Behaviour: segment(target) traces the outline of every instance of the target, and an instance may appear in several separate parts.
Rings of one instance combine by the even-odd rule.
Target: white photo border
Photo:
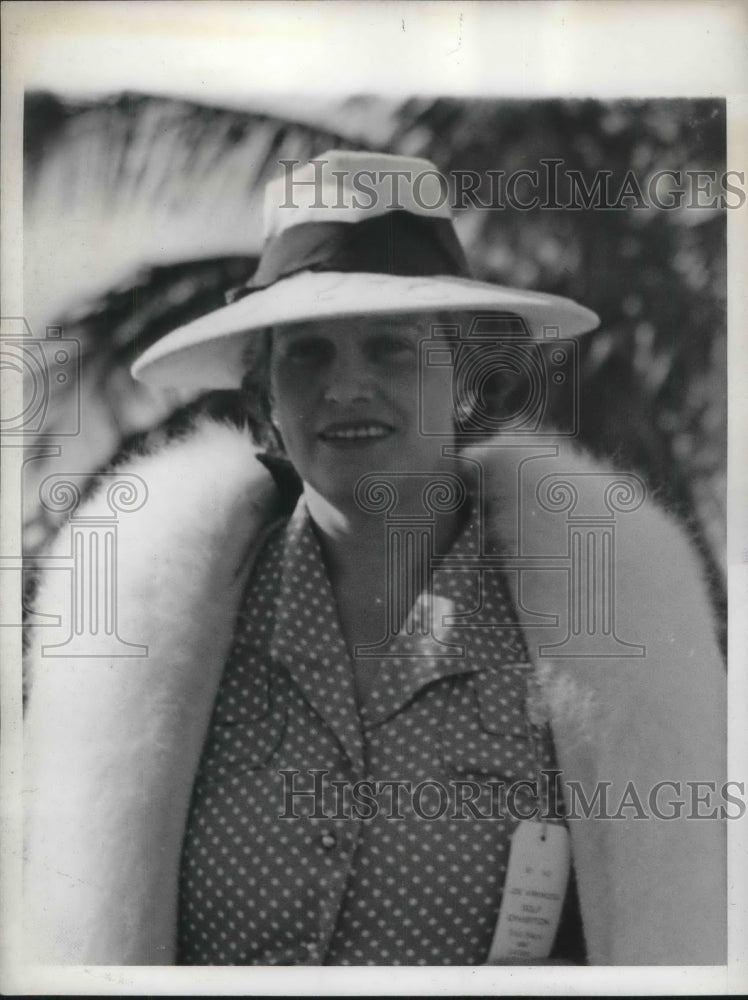
[[[77,97],[129,90],[174,95],[229,106],[256,107],[260,95],[270,109],[282,93],[410,95],[545,98],[725,97],[727,102],[727,168],[741,170],[748,164],[748,6],[739,0],[714,3],[685,0],[459,3],[336,2],[252,2],[114,3],[94,2],[3,3],[2,190],[2,316],[24,316],[22,289],[22,152],[24,91],[49,88]],[[509,992],[541,995],[726,994],[748,991],[746,891],[746,820],[729,824],[729,965],[715,968],[377,968],[291,968],[37,967],[24,964],[18,923],[21,861],[20,630],[2,629],[2,875],[4,904],[1,918],[2,990],[7,994],[337,995],[352,994],[482,995]],[[748,752],[746,650],[748,646],[748,464],[746,460],[746,386],[748,382],[748,290],[748,207],[728,213],[728,271],[729,477],[728,520],[730,779],[744,782]],[[2,532],[12,546],[19,536],[20,449],[2,448]],[[6,406],[19,399],[20,386],[3,372]],[[3,580],[2,601],[17,607],[21,598]]]

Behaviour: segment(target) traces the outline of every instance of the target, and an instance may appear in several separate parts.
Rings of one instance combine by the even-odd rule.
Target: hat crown
[[[284,174],[266,185],[264,208],[264,236],[266,241],[294,226],[312,222],[359,222],[399,210],[431,218],[451,219],[446,181],[433,162],[423,158],[335,149],[327,151],[305,163],[289,160],[283,161]]]

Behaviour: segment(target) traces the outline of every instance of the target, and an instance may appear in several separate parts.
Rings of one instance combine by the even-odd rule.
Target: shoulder
[[[530,655],[552,687],[558,723],[564,714],[577,731],[599,732],[601,720],[617,715],[623,726],[651,709],[663,725],[671,709],[683,720],[709,716],[712,734],[723,732],[724,665],[717,645],[715,617],[701,561],[685,529],[650,494],[644,481],[636,474],[618,470],[567,443],[540,445],[496,439],[466,455],[481,466],[489,535],[512,560],[507,575],[523,625]]]
[[[232,425],[207,420],[199,422],[189,433],[142,454],[131,457],[98,476],[92,488],[59,531],[44,562],[48,568],[40,576],[33,608],[43,617],[55,616],[61,624],[30,630],[27,663],[38,662],[40,642],[49,648],[69,636],[75,599],[71,579],[82,581],[88,569],[77,557],[76,538],[83,527],[93,533],[109,531],[116,590],[116,612],[121,628],[127,619],[139,622],[137,632],[152,630],[146,626],[153,621],[173,631],[175,623],[221,601],[221,596],[233,592],[264,525],[274,517],[280,500],[272,477],[259,460],[249,435]],[[106,581],[97,579],[96,586],[105,589]]]
[[[116,515],[118,533],[140,548],[147,544],[168,548],[187,544],[201,546],[229,536],[246,537],[278,499],[272,478],[258,456],[258,451],[247,432],[229,423],[205,419],[199,421],[186,433],[126,458],[97,476],[86,497],[72,513],[71,522],[97,516]],[[118,488],[129,487],[134,501],[114,509],[110,506],[112,494]]]
[[[681,597],[705,593],[705,578],[699,556],[683,524],[661,504],[638,473],[614,467],[612,462],[599,459],[569,441],[536,444],[498,437],[463,454],[480,467],[489,529],[505,550],[518,555],[553,556],[567,551],[571,531],[611,532],[615,543],[615,570],[624,578],[649,579],[654,587],[677,580]]]

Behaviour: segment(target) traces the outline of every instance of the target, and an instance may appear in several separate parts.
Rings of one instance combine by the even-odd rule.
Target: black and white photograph
[[[747,553],[744,398],[748,97],[748,11],[741,3],[633,3],[640,35],[620,4],[586,3],[3,3],[2,589],[4,988],[9,994],[226,994],[573,995],[743,993],[745,980],[745,614]]]

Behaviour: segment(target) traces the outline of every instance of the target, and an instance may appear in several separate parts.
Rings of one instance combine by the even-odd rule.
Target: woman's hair
[[[241,392],[245,406],[247,423],[255,441],[260,447],[273,454],[283,454],[284,450],[280,435],[272,421],[272,407],[270,381],[270,365],[272,338],[272,328],[267,328],[252,336],[242,356],[245,372],[241,384]]]

